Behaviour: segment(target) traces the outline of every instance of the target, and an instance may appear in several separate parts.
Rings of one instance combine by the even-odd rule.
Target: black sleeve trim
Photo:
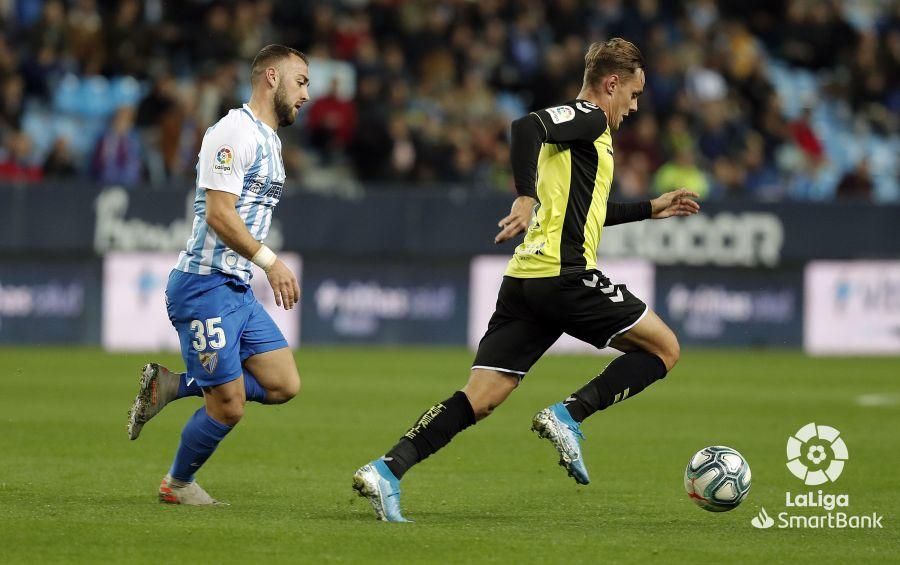
[[[604,226],[609,226],[638,221],[651,218],[652,212],[652,207],[650,201],[646,201],[631,203],[621,203],[611,202],[607,204],[607,211]]]
[[[511,129],[510,159],[517,193],[521,196],[527,196],[537,199],[536,180],[537,164],[542,144],[546,137],[545,129],[538,116],[530,114],[512,122]]]

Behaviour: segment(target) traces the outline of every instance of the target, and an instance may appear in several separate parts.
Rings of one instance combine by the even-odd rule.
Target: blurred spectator
[[[854,44],[855,36],[853,29],[841,18],[837,3],[829,1],[788,0],[785,25],[781,26],[782,37],[780,51],[787,61],[796,65],[810,68],[816,70],[834,66],[836,62],[844,58],[847,49]]]
[[[713,162],[722,157],[735,155],[743,138],[740,126],[735,123],[728,114],[729,105],[723,101],[705,103],[701,115],[699,133],[697,144],[701,154],[708,162]]]
[[[24,112],[24,82],[21,77],[14,75],[8,75],[0,85],[0,126],[14,130],[20,129]]]
[[[141,6],[139,0],[121,0],[118,4],[114,15],[106,24],[103,51],[105,55],[104,62],[104,68],[106,73],[111,75],[122,74],[145,76],[147,70],[144,64],[150,46],[151,40],[148,36],[148,31],[141,18]]]
[[[411,175],[416,163],[416,149],[405,121],[400,116],[393,116],[389,124],[389,134],[391,141],[389,179],[397,181],[411,180]]]
[[[103,21],[97,7],[96,0],[77,0],[71,7],[67,19],[67,30],[70,43],[71,54],[85,75],[97,74],[102,70],[103,64],[104,47],[103,36]]]
[[[659,139],[660,135],[657,122],[652,113],[638,113],[634,123],[629,127],[619,133],[615,142],[617,153],[630,158],[638,153],[646,161],[647,165],[651,170],[656,170],[663,162],[663,153]]]
[[[352,101],[342,99],[339,94],[339,81],[335,77],[331,82],[330,88],[327,95],[312,101],[306,117],[311,144],[328,156],[332,156],[336,153],[343,153],[351,144],[356,126],[356,109]]]
[[[840,181],[836,189],[836,196],[840,199],[851,200],[870,201],[872,197],[873,187],[873,183],[870,175],[868,159],[861,159],[853,170],[846,173]]]
[[[54,53],[62,53],[66,47],[68,41],[65,17],[65,6],[61,0],[49,0],[44,3],[41,14],[41,18],[34,25],[29,32],[28,42],[31,53],[36,53],[44,49],[48,49]]]
[[[43,176],[41,168],[32,162],[31,141],[25,133],[15,130],[7,135],[0,161],[0,181],[11,182],[36,182],[42,180]]]
[[[350,149],[350,153],[356,174],[361,180],[368,181],[384,180],[387,174],[389,157],[391,152],[390,132],[388,130],[388,119],[381,101],[381,95],[382,85],[376,76],[362,76],[357,86],[356,107],[364,109],[360,114],[356,133]]]
[[[234,60],[238,55],[238,46],[235,42],[231,27],[234,21],[225,4],[219,3],[212,3],[205,17],[204,26],[191,38],[193,42],[192,51],[198,63],[219,63]]]
[[[808,159],[818,163],[824,159],[824,149],[818,137],[814,131],[810,123],[811,117],[811,109],[808,107],[804,109],[800,118],[790,123],[789,128],[794,141]]]
[[[74,157],[68,142],[65,138],[59,137],[54,142],[43,164],[43,173],[48,178],[69,178],[75,176],[77,172]]]
[[[781,183],[776,168],[765,159],[764,140],[759,134],[754,133],[747,135],[743,159],[743,163],[746,169],[746,174],[744,178],[744,192],[750,197],[762,200],[775,200],[781,197],[784,191],[780,187]]]
[[[686,147],[682,147],[676,151],[674,159],[666,163],[657,171],[653,182],[655,194],[659,194],[679,188],[685,188],[698,194],[702,200],[709,195],[709,183],[705,175],[696,164],[693,151]]]
[[[167,178],[173,178],[188,176],[194,176],[196,161],[205,128],[201,126],[197,110],[197,100],[188,92],[177,97],[174,104],[163,114],[159,121],[159,147],[165,167]]]
[[[643,49],[648,79],[638,113],[614,136],[617,192],[638,199],[684,164],[697,183],[705,182],[710,195],[726,198],[834,198],[839,181],[857,164],[859,148],[866,146],[872,199],[900,201],[896,148],[900,138],[900,6],[897,2],[836,0],[757,0],[753,2],[633,0],[507,0],[427,2],[423,0],[341,0],[300,3],[277,0],[163,2],[159,0],[38,0],[11,2],[0,43],[0,139],[23,128],[35,137],[28,163],[44,155],[59,132],[42,133],[46,123],[78,127],[91,137],[104,129],[111,107],[137,105],[141,166],[128,168],[136,183],[166,184],[173,177],[192,176],[198,135],[248,97],[247,67],[260,46],[281,41],[312,55],[312,84],[332,86],[315,94],[302,115],[301,127],[282,132],[286,159],[322,192],[332,180],[356,192],[359,179],[416,188],[449,181],[474,190],[509,190],[506,148],[509,122],[527,111],[556,105],[576,96],[581,86],[584,53],[588,43],[621,34]],[[134,154],[130,134],[117,138],[116,154]],[[134,75],[140,82],[130,94],[119,89],[121,75]],[[339,97],[329,70],[343,64]],[[83,149],[77,144],[70,148],[81,163]],[[111,87],[80,88],[84,83]]]
[[[135,111],[130,107],[121,107],[115,114],[108,128],[103,134],[97,144],[92,164],[93,177],[98,181],[105,184],[114,184],[130,187],[137,185],[141,179],[142,162],[141,157],[141,146],[138,134],[134,127]]]

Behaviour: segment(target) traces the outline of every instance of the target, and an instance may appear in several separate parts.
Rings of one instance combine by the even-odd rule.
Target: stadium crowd
[[[638,111],[615,137],[616,189],[621,197],[636,198],[684,185],[707,198],[900,201],[897,158],[900,145],[900,3],[880,0],[760,0],[755,2],[627,0],[358,0],[302,2],[237,0],[233,2],[138,0],[18,0],[0,2],[0,181],[26,183],[52,178],[81,178],[133,187],[191,185],[201,135],[222,113],[246,100],[249,62],[262,45],[279,41],[311,55],[313,99],[301,114],[301,126],[280,130],[290,188],[349,193],[400,185],[416,190],[451,184],[477,191],[513,191],[508,158],[508,122],[526,112],[572,99],[580,89],[583,55],[589,42],[618,35],[632,40],[644,51],[648,82]]]

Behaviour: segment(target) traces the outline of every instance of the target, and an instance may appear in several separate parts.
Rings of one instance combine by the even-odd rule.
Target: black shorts
[[[561,335],[565,333],[599,348],[607,347],[614,337],[628,330],[639,322],[648,310],[646,304],[632,294],[624,285],[614,284],[597,269],[584,272],[548,278],[523,279],[504,276],[500,289],[495,312],[491,317],[487,331],[480,342],[472,368],[492,369],[524,376],[532,366]]]

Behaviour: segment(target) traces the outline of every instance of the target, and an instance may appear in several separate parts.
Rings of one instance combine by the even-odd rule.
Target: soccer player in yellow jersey
[[[680,189],[640,203],[608,203],[613,173],[612,132],[617,131],[625,117],[636,110],[645,82],[643,58],[637,47],[625,40],[618,38],[591,45],[585,58],[584,83],[576,100],[536,112],[512,122],[511,160],[518,196],[509,215],[499,222],[498,244],[526,230],[524,242],[516,248],[500,288],[496,310],[481,341],[465,388],[428,410],[386,455],[360,468],[354,476],[354,488],[373,503],[378,519],[404,522],[399,503],[399,481],[409,468],[445,446],[456,434],[489,415],[516,388],[529,369],[564,332],[599,348],[610,346],[622,351],[598,376],[563,401],[542,410],[533,418],[532,429],[555,446],[561,464],[580,485],[590,482],[581,451],[581,422],[593,413],[634,396],[666,375],[679,360],[679,344],[673,332],[623,285],[613,283],[597,268],[596,257],[603,227],[634,221],[697,214],[696,194]]]

